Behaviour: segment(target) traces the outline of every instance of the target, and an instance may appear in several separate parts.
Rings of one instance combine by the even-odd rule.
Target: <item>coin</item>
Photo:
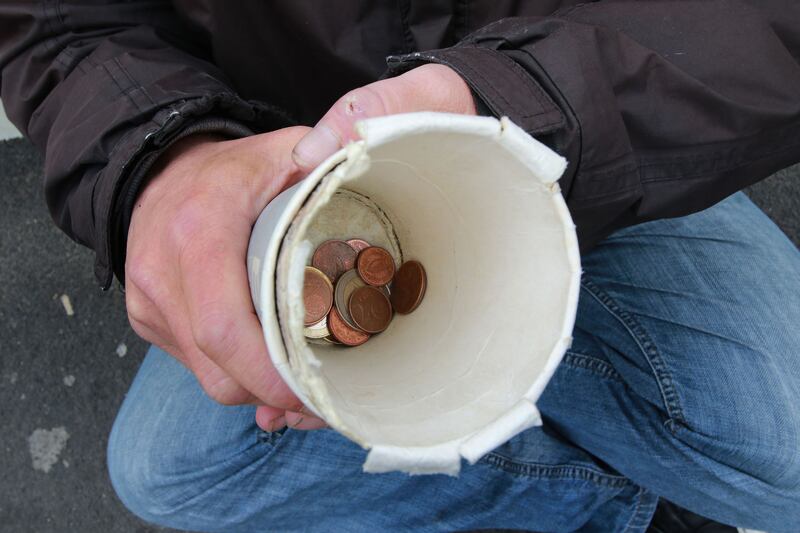
[[[312,338],[308,338],[307,341],[310,344],[326,346],[336,345],[341,343],[336,342],[329,336],[317,339]]]
[[[350,328],[358,329],[351,317],[349,312],[348,305],[350,297],[355,290],[366,285],[364,281],[360,278],[356,270],[352,269],[344,273],[339,279],[336,284],[334,298],[335,306],[340,316]]]
[[[356,265],[358,273],[363,280],[368,284],[374,286],[381,286],[385,285],[391,281],[395,272],[395,266],[394,261],[389,252],[382,248],[372,246],[361,251],[358,255]]]
[[[383,292],[376,287],[368,286],[357,288],[351,295],[348,306],[351,318],[355,323],[358,328],[368,333],[378,333],[386,329],[391,321],[392,315],[392,307],[390,302]]]
[[[334,283],[338,280],[339,276],[348,270],[354,268],[357,255],[357,253],[347,242],[340,240],[329,240],[322,243],[315,251],[312,258],[312,266],[320,270]]]
[[[320,339],[328,336],[330,333],[328,325],[328,316],[324,317],[318,322],[309,326],[306,326],[303,331],[305,337],[311,339]]]
[[[372,245],[366,241],[362,239],[354,238],[355,239],[350,239],[346,241],[348,245],[350,245],[357,253],[364,249],[368,248]]]
[[[343,344],[349,346],[357,346],[363,344],[370,338],[370,334],[364,332],[350,327],[342,318],[335,307],[331,309],[328,317],[328,321],[331,333],[334,338]]]
[[[426,274],[424,268],[420,262],[413,260],[404,263],[398,270],[394,278],[390,298],[393,309],[398,313],[407,314],[415,310],[420,304],[425,294],[427,282]]]
[[[304,326],[310,326],[317,323],[325,317],[329,311],[333,303],[333,287],[330,281],[323,272],[313,267],[306,266],[305,271],[303,293],[303,300],[305,308]]]

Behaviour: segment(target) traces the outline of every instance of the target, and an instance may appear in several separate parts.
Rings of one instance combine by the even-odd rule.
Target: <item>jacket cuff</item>
[[[123,291],[125,284],[125,268],[127,244],[127,237],[133,209],[142,186],[149,171],[158,158],[176,142],[186,137],[201,133],[213,133],[231,139],[235,139],[253,135],[253,131],[244,124],[224,118],[212,117],[202,117],[192,121],[188,121],[184,127],[162,142],[141,157],[132,168],[128,177],[123,184],[117,196],[112,213],[111,236],[111,245],[110,254],[113,273],[117,278]]]
[[[180,101],[159,111],[152,120],[127,132],[114,148],[110,162],[102,172],[112,175],[100,179],[93,200],[95,208],[96,225],[102,232],[97,241],[94,271],[102,289],[106,290],[111,286],[114,276],[124,285],[124,272],[127,235],[132,209],[145,175],[160,154],[179,139],[195,133],[218,133],[233,139],[292,125],[293,121],[280,110],[259,102],[246,101],[233,94],[219,94]]]
[[[451,48],[387,57],[388,70],[385,77],[395,76],[426,63],[436,63],[448,66],[459,74],[495,117],[506,116],[532,136],[546,134],[563,127],[565,123],[565,117],[553,100],[530,74],[509,57],[498,51],[473,45],[462,45]]]

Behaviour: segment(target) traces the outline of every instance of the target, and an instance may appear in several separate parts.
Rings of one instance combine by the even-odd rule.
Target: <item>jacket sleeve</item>
[[[115,271],[120,279],[124,270],[125,241],[130,208],[145,169],[156,156],[179,137],[196,132],[216,132],[233,138],[290,124],[291,120],[278,109],[261,103],[244,100],[237,95],[221,71],[210,62],[200,40],[178,20],[168,1],[64,1],[58,2],[5,1],[0,4],[0,97],[12,122],[45,153],[44,184],[46,203],[57,225],[78,242],[92,248],[96,252],[95,273],[103,288],[109,288]]]
[[[653,219],[679,216],[698,211],[800,159],[800,3],[795,0],[664,0],[656,1],[605,1],[584,4],[543,17],[503,19],[478,31],[451,48],[390,57],[388,77],[427,61],[445,64],[458,71],[496,116],[504,115],[568,159],[568,168],[560,183],[578,231],[581,247],[584,251],[617,228]]]

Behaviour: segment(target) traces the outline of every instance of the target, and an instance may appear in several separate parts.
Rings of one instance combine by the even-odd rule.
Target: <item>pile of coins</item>
[[[398,270],[390,253],[383,248],[370,245],[366,240],[354,238],[347,240],[329,240],[319,245],[312,256],[311,265],[305,268],[303,298],[305,307],[304,334],[308,341],[313,343],[357,346],[365,343],[373,335],[384,331],[389,325],[395,313],[408,314],[415,310],[421,302],[425,292],[427,280],[423,265],[415,260],[404,262]]]

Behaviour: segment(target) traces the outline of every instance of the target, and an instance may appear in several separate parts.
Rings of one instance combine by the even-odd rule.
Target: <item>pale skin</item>
[[[251,227],[264,206],[281,191],[300,180],[327,157],[357,137],[353,127],[359,119],[421,110],[468,114],[476,113],[470,89],[459,75],[444,65],[424,65],[396,78],[379,81],[354,90],[339,99],[314,128],[294,127],[227,142],[214,135],[195,135],[177,142],[159,159],[137,201],[129,228],[126,266],[126,303],[130,323],[139,336],[172,354],[192,372],[210,398],[227,405],[256,404],[256,423],[271,432],[285,426],[308,430],[326,427],[325,422],[307,411],[272,366],[249,292],[245,258]]]

